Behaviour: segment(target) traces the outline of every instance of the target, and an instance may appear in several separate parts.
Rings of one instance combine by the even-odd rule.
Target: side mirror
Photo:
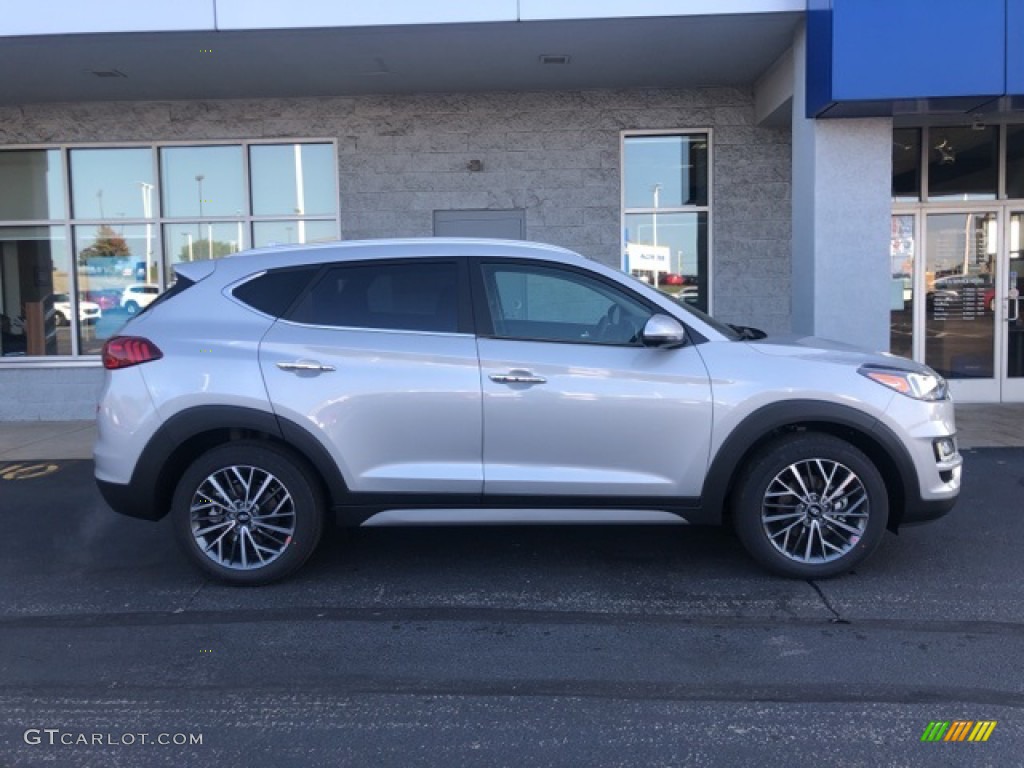
[[[683,346],[686,341],[686,332],[682,324],[676,319],[664,314],[654,314],[647,322],[644,327],[641,338],[643,345],[649,347],[672,348]]]

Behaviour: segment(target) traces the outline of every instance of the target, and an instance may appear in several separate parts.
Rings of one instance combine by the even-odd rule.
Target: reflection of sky
[[[254,222],[254,238],[253,247],[259,247],[303,242],[308,243],[338,240],[337,229],[334,221],[306,221],[301,228],[298,221],[283,221],[281,222]]]
[[[657,245],[670,247],[670,271],[686,275],[697,275],[698,264],[698,213],[658,213],[657,218]],[[654,244],[654,214],[629,214],[625,217],[626,223],[626,242],[650,245]]]
[[[194,217],[200,214],[200,184],[196,177],[202,175],[202,211],[204,216],[232,216],[244,213],[245,206],[242,188],[242,148],[238,146],[211,146],[207,147],[170,147],[161,149],[161,167],[164,195],[165,215],[169,217]]]
[[[979,265],[988,258],[984,252],[984,217],[962,214],[929,215],[927,223],[927,270],[935,272],[947,272],[954,270],[965,274],[977,270]]]
[[[250,149],[250,169],[254,215],[296,215],[299,204],[296,183],[295,145],[253,145]],[[324,144],[299,145],[303,182],[304,204],[302,213],[309,215],[333,215],[335,211],[334,169],[333,146]]]
[[[105,219],[143,218],[143,189],[140,182],[152,183],[152,152],[148,149],[72,149],[70,155],[70,162],[72,181],[73,215],[77,218],[99,219],[101,206]],[[153,192],[153,214],[157,211],[156,195]]]
[[[689,138],[677,136],[628,137],[624,144],[625,176],[625,204],[627,208],[654,208],[654,185],[660,185],[658,207],[675,207],[696,202],[689,200],[689,169],[686,158],[689,153]]]

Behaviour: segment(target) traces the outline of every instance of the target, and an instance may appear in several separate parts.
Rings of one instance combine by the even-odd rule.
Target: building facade
[[[516,237],[562,245],[628,271],[724,319],[778,333],[813,334],[917,357],[950,377],[960,400],[1024,400],[1024,356],[1016,294],[1024,197],[1024,60],[1005,31],[1024,27],[1024,0],[984,0],[978,31],[1004,41],[960,79],[935,78],[934,67],[964,70],[962,59],[929,61],[925,54],[958,24],[952,20],[908,43],[893,31],[935,4],[902,0],[877,10],[859,2],[786,0],[487,1],[425,3],[389,0],[359,10],[320,0],[252,5],[236,0],[188,0],[168,10],[110,0],[84,13],[68,1],[65,14],[20,7],[0,33],[0,200],[0,419],[90,418],[102,376],[98,352],[104,340],[172,283],[175,262],[230,256],[249,247],[325,240],[440,235]],[[903,41],[886,68],[866,53],[887,36]],[[907,56],[929,65],[918,78],[904,71]]]

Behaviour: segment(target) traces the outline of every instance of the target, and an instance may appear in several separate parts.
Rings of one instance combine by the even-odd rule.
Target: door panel
[[[1021,233],[1024,228],[1024,211],[1010,211],[1008,218],[1007,253],[1007,267],[1004,271],[1005,276],[1006,293],[1005,297],[997,297],[997,308],[1005,325],[1006,378],[1003,383],[1003,399],[1009,401],[1024,401],[1024,317],[1021,296],[1024,291],[1024,253],[1021,249]]]
[[[695,346],[674,350],[481,338],[478,342],[481,364],[484,410],[484,489],[486,494],[612,496],[698,496],[707,466],[712,415],[710,387],[707,372]],[[512,372],[544,380],[540,383],[505,383],[494,380]]]
[[[481,445],[482,426],[480,380],[474,338],[469,335],[319,328],[277,321],[261,344],[260,364],[272,403],[279,415],[304,425],[324,442],[352,491],[381,492],[481,493],[482,486]],[[334,368],[328,372],[281,370],[277,363],[313,362]]]

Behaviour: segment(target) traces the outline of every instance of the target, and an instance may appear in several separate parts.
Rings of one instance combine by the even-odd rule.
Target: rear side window
[[[439,332],[458,332],[458,268],[455,262],[404,262],[402,263],[338,265],[330,268],[290,314],[289,319],[295,322],[325,326]]]
[[[319,266],[272,270],[237,287],[233,293],[236,298],[252,308],[274,317],[281,317],[288,309],[297,297],[319,271]]]
[[[195,284],[195,282],[179,274],[177,278],[170,288],[160,295],[150,303],[141,309],[140,314],[150,311],[156,307],[184,291]],[[158,293],[159,289],[153,286],[152,293]]]

